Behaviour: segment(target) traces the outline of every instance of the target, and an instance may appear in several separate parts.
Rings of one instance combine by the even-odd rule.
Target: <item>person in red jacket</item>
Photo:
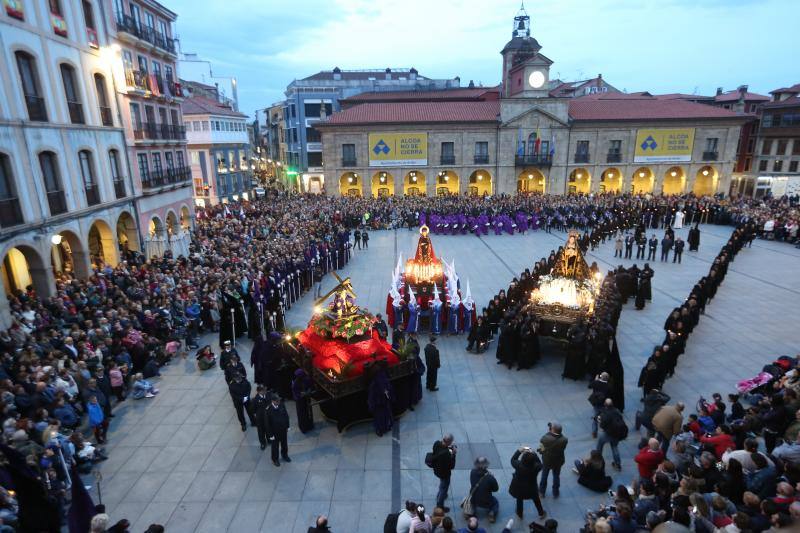
[[[734,439],[731,434],[731,428],[726,424],[722,424],[716,428],[714,435],[701,436],[700,442],[712,446],[715,454],[718,459],[721,459],[724,453],[729,449],[736,449],[736,444]]]
[[[635,457],[641,479],[651,479],[660,464],[664,461],[665,457],[664,453],[661,449],[659,441],[652,437],[648,442],[647,446],[643,447]]]

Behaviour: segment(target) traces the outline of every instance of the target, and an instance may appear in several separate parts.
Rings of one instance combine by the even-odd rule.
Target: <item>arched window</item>
[[[78,89],[77,78],[73,67],[63,62],[60,67],[65,96],[68,108],[71,123],[76,124],[85,124],[84,117]]]
[[[88,205],[92,206],[100,203],[99,191],[93,174],[92,155],[88,150],[81,150],[79,153],[79,161],[82,178]]]
[[[24,221],[22,216],[9,156],[0,152],[0,227],[6,228],[20,224]]]
[[[119,152],[115,149],[111,149],[109,152],[109,160],[116,198],[119,199],[126,197],[126,192],[124,180],[120,173]]]
[[[113,120],[106,90],[106,81],[104,76],[98,73],[94,75],[94,79],[96,90],[101,120],[104,126],[113,126]]]
[[[46,108],[40,85],[37,71],[35,58],[26,52],[20,51],[16,51],[15,56],[20,77],[23,95],[27,109],[29,120],[46,122],[48,120],[47,115]]]
[[[526,155],[535,155],[535,147],[537,136],[538,135],[534,132],[528,136],[526,151]]]
[[[55,153],[48,151],[39,154],[39,160],[51,215],[57,215],[66,212],[66,205],[65,196],[58,169],[57,159]]]

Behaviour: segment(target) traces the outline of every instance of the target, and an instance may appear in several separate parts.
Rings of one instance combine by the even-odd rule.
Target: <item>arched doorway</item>
[[[470,175],[469,180],[468,195],[477,196],[491,195],[493,192],[493,180],[491,174],[486,170],[480,169],[475,171]]]
[[[421,171],[413,170],[406,174],[404,179],[403,192],[405,196],[424,196],[427,194],[425,174]]]
[[[545,186],[546,180],[543,174],[537,169],[526,169],[518,175],[517,188],[518,192],[543,194],[545,191]]]
[[[24,244],[9,249],[3,258],[0,268],[0,272],[6,295],[16,294],[27,291],[31,286],[39,297],[44,297],[52,294],[52,288],[48,279],[44,261],[37,250]]]
[[[139,244],[137,231],[135,222],[133,218],[128,212],[123,212],[117,220],[116,229],[118,246],[123,258],[129,250],[134,251],[141,251]]]
[[[575,169],[570,173],[568,181],[568,188],[567,190],[568,194],[588,194],[591,190],[591,177],[589,173],[586,169],[581,167]]]
[[[168,236],[175,236],[180,232],[180,228],[177,217],[173,211],[168,211],[166,219],[166,228]]]
[[[442,171],[437,174],[436,183],[436,195],[439,196],[451,194],[458,195],[460,192],[458,175],[452,171]]]
[[[600,193],[617,193],[622,190],[623,182],[623,177],[619,169],[613,167],[605,170],[601,175],[599,189]]]
[[[698,170],[696,176],[693,191],[696,196],[706,196],[715,194],[716,192],[718,181],[718,174],[716,170],[713,166],[707,165]]]
[[[639,167],[634,173],[632,177],[631,190],[633,194],[649,194],[653,192],[654,180],[654,175],[652,171],[649,167]]]
[[[379,197],[394,196],[394,178],[389,172],[383,171],[379,171],[372,176],[371,185],[371,193],[373,197]]]
[[[340,194],[343,196],[362,196],[362,178],[358,173],[352,172],[345,172],[340,178],[339,182]]]
[[[98,219],[91,225],[88,236],[88,247],[90,255],[90,259],[93,267],[99,269],[106,265],[115,267],[119,261],[113,233],[107,223]]]
[[[681,166],[673,166],[667,170],[664,176],[664,180],[662,186],[662,194],[667,195],[674,195],[683,194],[685,187],[685,173]]]
[[[187,206],[182,206],[180,212],[180,225],[183,230],[187,232],[191,230],[192,224],[192,219],[191,214]]]
[[[54,273],[64,275],[77,277],[82,279],[88,277],[89,273],[89,262],[84,248],[79,238],[72,231],[63,231],[60,233],[56,234],[51,237],[51,262]]]
[[[167,248],[167,230],[162,221],[158,216],[153,216],[148,225],[148,232],[145,240],[144,253],[147,259],[154,257],[162,257]]]

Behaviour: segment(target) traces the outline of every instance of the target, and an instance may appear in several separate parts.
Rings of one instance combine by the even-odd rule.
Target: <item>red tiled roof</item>
[[[714,97],[714,102],[735,102],[739,100],[739,90],[733,90]],[[764,95],[758,94],[756,93],[746,92],[744,96],[744,101],[769,101],[771,97]]]
[[[371,103],[364,103],[333,114],[323,125],[340,125],[382,123],[400,123],[471,122],[497,122],[500,109],[499,100],[492,101],[464,101],[418,102]]]
[[[799,83],[792,86],[788,87],[781,88],[770,91],[770,94],[787,92],[800,93],[800,83]]]
[[[348,98],[345,100],[353,103],[366,102],[416,101],[457,100],[477,100],[482,99],[489,93],[493,93],[497,94],[500,90],[496,87],[466,87],[464,88],[457,88],[433,90],[389,91],[367,92],[361,93]]]
[[[188,115],[207,114],[228,116],[237,117],[248,117],[245,114],[238,112],[211,99],[200,96],[195,96],[184,100],[181,104],[181,108],[183,115]]]
[[[710,101],[714,99],[714,96],[699,95],[695,94],[677,93],[666,93],[668,94],[655,95],[651,95],[655,98],[663,100],[706,100]]]
[[[360,70],[356,71],[344,70],[340,70],[336,73],[341,75],[341,80],[356,80],[367,81],[371,79],[378,80],[384,80],[387,73],[384,69],[368,70]],[[334,80],[334,70],[329,71],[320,71],[314,74],[300,79],[299,81],[307,81],[330,80]],[[410,78],[411,73],[411,69],[392,69],[390,72],[392,80],[397,80],[401,77]],[[417,79],[422,80],[429,79],[417,73]]]
[[[800,95],[795,95],[780,101],[772,101],[764,103],[761,107],[768,109],[784,107],[800,107]]]
[[[663,99],[643,96],[635,97],[628,95],[621,98],[614,94],[608,94],[601,98],[590,98],[582,97],[571,100],[569,104],[569,115],[573,120],[582,121],[605,120],[650,120],[731,118],[740,117],[737,113],[721,108],[687,101],[680,99]]]

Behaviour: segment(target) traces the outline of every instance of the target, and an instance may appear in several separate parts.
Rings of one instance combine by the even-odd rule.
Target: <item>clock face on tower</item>
[[[537,89],[542,87],[546,81],[544,73],[538,70],[531,72],[529,76],[528,81],[531,87]]]

